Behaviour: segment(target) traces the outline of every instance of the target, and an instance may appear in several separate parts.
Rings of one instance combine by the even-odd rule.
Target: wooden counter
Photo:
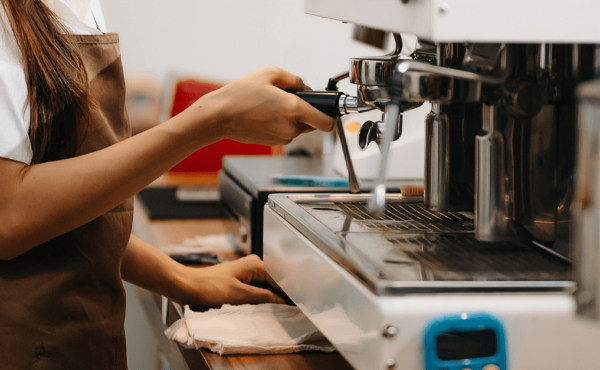
[[[180,317],[181,307],[153,293],[137,287],[136,292],[143,305],[151,324],[153,332],[161,346],[161,351],[169,356],[175,370],[175,364],[187,365],[190,370],[204,369],[219,370],[256,370],[271,369],[294,370],[318,370],[322,369],[351,370],[351,366],[347,363],[339,353],[327,353],[312,351],[282,355],[233,355],[221,356],[206,350],[188,350],[168,340],[162,332],[171,324]],[[135,206],[133,233],[142,239],[154,245],[181,244],[185,238],[191,238],[197,235],[204,235],[224,233],[236,230],[239,226],[236,221],[227,219],[157,220],[150,220],[146,215],[142,205],[136,199]],[[234,254],[220,256],[228,261],[238,257]],[[165,184],[164,180],[157,184]]]

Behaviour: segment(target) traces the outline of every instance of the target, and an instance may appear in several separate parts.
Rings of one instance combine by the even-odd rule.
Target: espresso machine
[[[587,317],[600,318],[597,300],[600,296],[598,225],[597,185],[600,85],[588,82],[596,77],[598,61],[596,44],[600,44],[600,2],[521,1],[441,0],[305,0],[305,13],[393,33],[397,48],[390,55],[351,58],[348,74],[339,74],[332,82],[347,76],[357,88],[356,94],[329,93],[334,96],[333,115],[377,109],[382,111],[382,121],[363,123],[360,146],[379,145],[382,152],[378,182],[369,194],[272,194],[264,212],[264,263],[269,274],[356,369],[471,370],[595,369],[600,367],[600,326]],[[401,140],[402,113],[426,102],[431,103],[431,112],[423,118],[426,140],[423,196],[385,193],[386,154],[392,140]],[[403,32],[418,36],[411,54],[402,58]],[[578,114],[577,87],[582,85],[585,109]]]

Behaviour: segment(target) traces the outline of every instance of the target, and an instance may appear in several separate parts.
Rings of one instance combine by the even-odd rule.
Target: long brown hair
[[[77,51],[76,44],[56,15],[40,0],[0,0],[3,6],[18,46],[22,54],[31,113],[29,134],[33,151],[33,164],[61,159],[73,156],[77,148],[78,124],[87,119],[93,105],[88,90],[87,75],[82,61]]]

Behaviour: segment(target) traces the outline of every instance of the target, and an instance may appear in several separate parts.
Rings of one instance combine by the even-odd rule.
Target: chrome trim
[[[499,85],[506,81],[506,77],[500,77],[488,76],[452,68],[442,67],[415,61],[404,61],[397,66],[397,71],[403,74],[413,72],[422,72],[450,78],[462,79],[477,82],[494,85]]]
[[[347,95],[342,95],[339,100],[338,105],[341,115],[349,114],[354,113],[363,113],[375,109],[375,107],[360,103],[358,97],[351,96]]]

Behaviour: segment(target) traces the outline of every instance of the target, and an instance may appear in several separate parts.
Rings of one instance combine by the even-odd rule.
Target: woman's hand
[[[219,129],[224,138],[229,138],[239,142],[269,145],[287,144],[294,138],[300,134],[317,129],[324,131],[331,131],[334,126],[334,119],[324,114],[293,94],[285,91],[294,91],[311,90],[303,83],[302,79],[279,68],[270,66],[245,74],[230,84],[201,98],[191,106],[190,110],[205,106],[218,107]]]
[[[185,266],[176,262],[160,250],[132,235],[122,260],[121,273],[123,279],[131,283],[165,296],[176,302],[193,306],[218,307],[224,304],[266,303],[285,303],[285,300],[269,290],[250,285],[254,284],[267,286],[275,284],[265,272],[262,261],[255,255],[248,256],[235,261],[214,266],[201,268]]]
[[[253,286],[250,284],[257,284],[264,285],[273,284],[264,269],[262,261],[255,255],[250,255],[232,262],[204,268],[195,268],[187,267],[184,295],[179,303],[188,304],[192,306],[219,307],[224,304],[269,303],[285,303],[284,299],[268,289]]]
[[[308,90],[300,78],[275,67],[268,67],[247,74],[225,87],[203,97],[182,113],[153,128],[107,148],[73,158],[28,166],[8,159],[0,158],[0,260],[9,260],[44,242],[85,224],[112,209],[142,189],[166,171],[198,149],[224,138],[230,138],[237,141],[270,145],[285,144],[301,133],[317,129],[328,131],[334,127],[334,119],[320,112],[298,97],[285,91]]]

